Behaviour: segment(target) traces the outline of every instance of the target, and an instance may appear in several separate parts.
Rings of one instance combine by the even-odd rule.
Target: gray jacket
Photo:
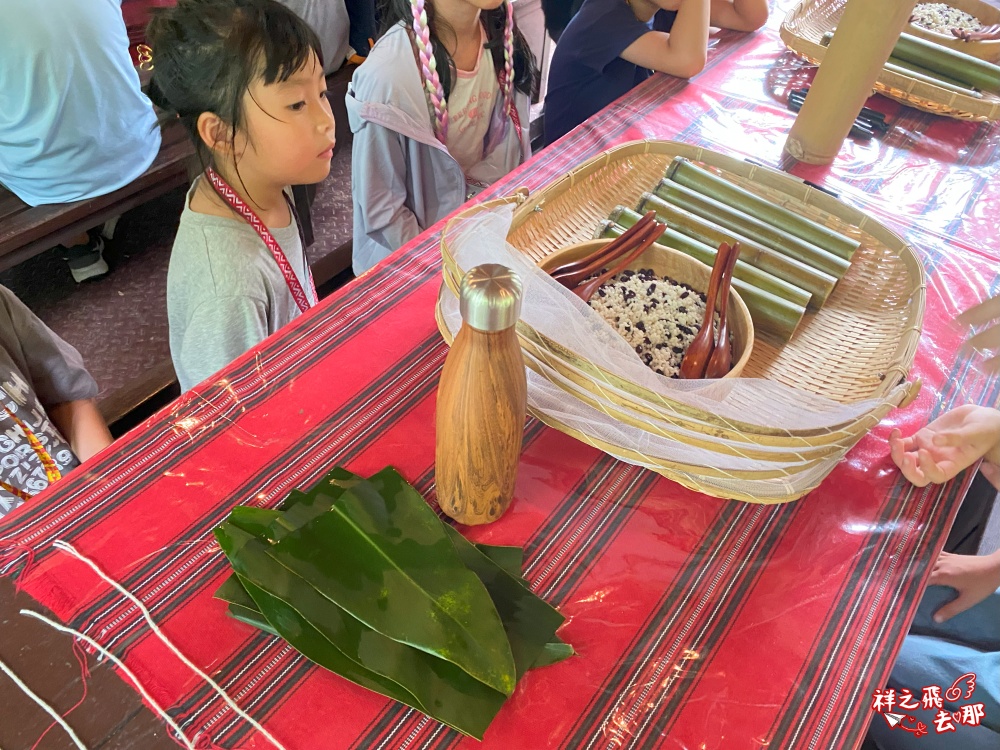
[[[478,189],[467,185],[461,167],[434,135],[426,99],[406,28],[401,24],[389,30],[375,45],[366,61],[357,69],[345,100],[354,138],[352,156],[352,189],[354,200],[353,271],[358,276],[474,196]],[[515,127],[509,126],[505,138],[476,169],[486,183],[496,181],[530,157],[528,130],[528,97],[516,91],[516,104],[523,128],[520,141]],[[502,97],[497,97],[497,106],[502,108]]]

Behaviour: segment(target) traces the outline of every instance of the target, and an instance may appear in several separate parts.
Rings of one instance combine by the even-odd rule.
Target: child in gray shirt
[[[318,183],[328,175],[335,141],[334,120],[327,97],[320,42],[303,20],[275,0],[179,0],[176,6],[155,15],[146,34],[156,54],[149,94],[161,109],[177,118],[188,131],[207,169],[190,190],[172,253],[166,286],[172,360],[182,389],[188,390],[309,309],[318,301],[286,185]]]
[[[111,436],[93,400],[97,393],[97,385],[85,368],[78,352],[49,329],[9,290],[0,285],[0,516],[33,497],[70,470],[111,443]]]

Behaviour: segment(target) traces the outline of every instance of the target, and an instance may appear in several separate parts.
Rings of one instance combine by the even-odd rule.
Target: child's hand
[[[1000,586],[1000,558],[997,554],[977,556],[973,555],[959,555],[942,552],[935,563],[928,584],[949,586],[958,590],[958,597],[950,602],[940,607],[933,615],[934,622],[942,622],[974,606],[994,593]]]
[[[978,351],[986,349],[997,350],[1000,346],[1000,294],[998,296],[984,301],[967,310],[956,319],[959,324],[968,327],[977,327],[985,324],[989,324],[978,333],[970,337],[967,343]],[[982,369],[991,373],[1000,373],[1000,356],[995,356],[985,362]]]
[[[892,459],[907,479],[917,486],[922,487],[930,483],[944,483],[981,458],[988,462],[983,464],[983,474],[996,486],[1000,477],[997,452],[1000,445],[1000,412],[994,409],[972,405],[965,405],[951,410],[927,425],[911,437],[903,438],[898,428],[892,431],[889,438]]]

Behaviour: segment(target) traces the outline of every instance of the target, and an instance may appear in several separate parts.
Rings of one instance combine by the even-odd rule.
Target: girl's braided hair
[[[412,38],[416,51],[436,135],[441,142],[446,142],[448,126],[447,100],[450,95],[456,72],[454,63],[435,30],[444,21],[435,17],[433,3],[426,0],[385,0],[382,8],[383,32],[401,22],[412,28]],[[486,48],[490,50],[495,69],[501,72],[499,76],[506,110],[512,103],[515,89],[531,96],[537,92],[539,74],[535,59],[523,35],[514,22],[511,0],[505,0],[499,8],[481,12],[481,18],[486,34]]]

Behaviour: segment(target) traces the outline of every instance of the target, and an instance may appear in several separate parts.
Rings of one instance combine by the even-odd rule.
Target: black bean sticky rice
[[[659,374],[677,378],[684,353],[700,328],[706,309],[705,296],[686,285],[658,276],[650,268],[637,271],[625,270],[600,287],[591,297],[590,306],[604,318],[633,348],[645,364]],[[717,331],[718,317],[715,313],[715,327]]]

